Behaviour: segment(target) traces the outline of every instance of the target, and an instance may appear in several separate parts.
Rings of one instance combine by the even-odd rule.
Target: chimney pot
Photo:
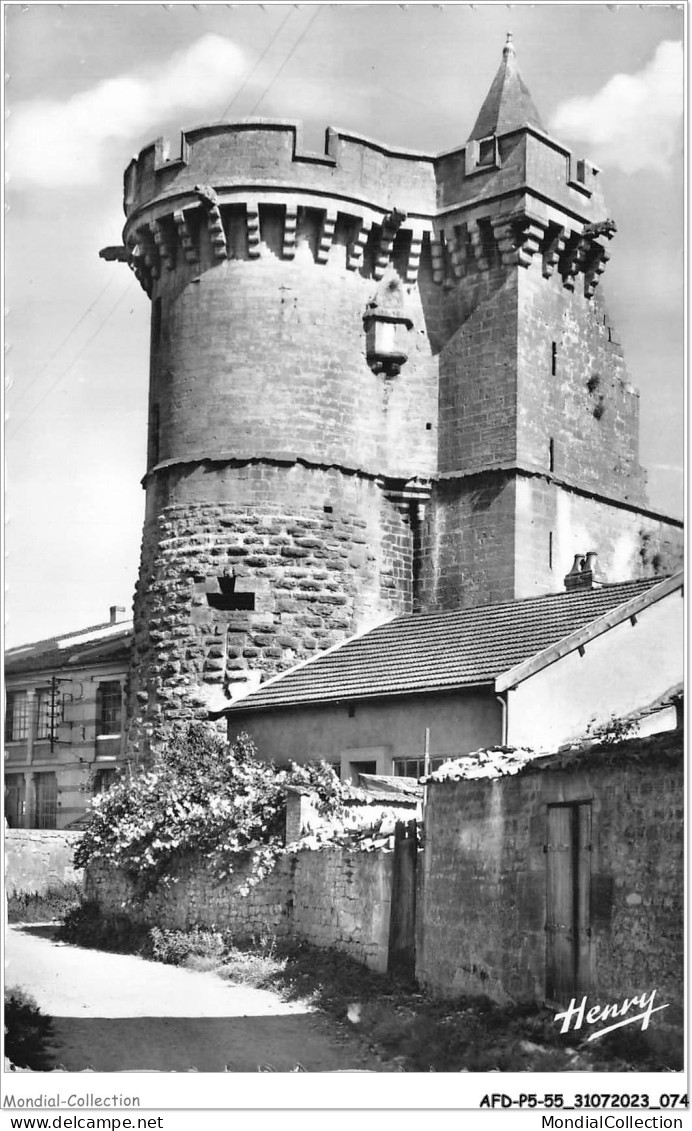
[[[580,553],[575,554],[573,564],[569,572],[568,576],[579,574],[583,568],[584,564],[584,556]]]
[[[597,555],[596,551],[590,551],[585,554],[576,554],[571,570],[564,579],[565,588],[568,592],[579,590],[591,589],[600,585],[595,577]]]
[[[582,567],[583,571],[589,571],[594,572],[596,567],[597,552],[591,551],[586,554],[583,566]]]

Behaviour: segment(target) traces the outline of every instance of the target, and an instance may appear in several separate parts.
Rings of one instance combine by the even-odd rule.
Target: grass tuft
[[[7,897],[8,920],[11,923],[30,923],[59,921],[81,904],[81,886],[77,884],[66,884],[59,887],[51,888],[43,893],[14,892]]]

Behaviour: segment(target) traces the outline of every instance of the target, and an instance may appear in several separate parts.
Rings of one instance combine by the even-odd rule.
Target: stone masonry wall
[[[595,550],[598,555],[598,577],[605,582],[618,582],[643,577],[668,576],[683,567],[683,524],[630,506],[623,506],[571,489],[556,476],[496,472],[443,479],[435,485],[426,517],[423,562],[423,603],[425,608],[470,606],[561,591],[576,554]]]
[[[238,893],[248,873],[247,860],[239,857],[231,877],[219,881],[205,865],[189,860],[181,861],[176,882],[142,902],[131,902],[133,890],[124,873],[94,862],[86,872],[86,897],[97,902],[104,914],[126,914],[134,920],[168,929],[187,930],[196,925],[233,932],[238,937],[266,934],[303,940],[318,946],[334,948],[381,972],[387,969],[393,852],[350,852],[339,847],[289,853],[279,858],[272,871],[245,895]]]
[[[645,474],[638,462],[639,396],[629,382],[621,348],[607,317],[600,290],[591,300],[576,291],[567,290],[558,274],[544,279],[539,261],[518,275],[517,455],[520,464],[545,468],[566,480],[606,496],[646,506]]]
[[[5,886],[7,894],[43,894],[74,884],[81,884],[83,873],[81,869],[76,869],[73,864],[73,854],[82,834],[78,832],[59,830],[41,830],[5,829]]]
[[[515,131],[498,137],[500,160],[495,167],[485,167],[480,175],[466,172],[465,148],[441,154],[436,161],[439,205],[448,206],[462,202],[477,206],[479,199],[497,200],[519,186],[538,185],[553,203],[571,216],[575,207],[574,178],[576,173],[577,157],[554,139],[528,132]],[[604,206],[598,178],[585,171],[589,190],[588,195],[579,192],[579,208],[587,220],[597,220],[603,218]]]
[[[267,206],[269,217],[259,208],[260,240],[256,259],[241,249],[238,257],[215,262],[207,237],[200,247],[198,263],[177,262],[175,270],[163,272],[155,284],[150,401],[150,465],[216,457],[296,456],[321,465],[335,465],[395,476],[430,475],[435,461],[433,426],[437,417],[437,366],[423,328],[423,316],[414,287],[407,298],[407,311],[414,325],[405,337],[410,357],[395,378],[373,372],[366,360],[366,337],[363,316],[379,285],[367,260],[360,271],[346,269],[348,223],[337,224],[326,262],[318,261],[322,212],[301,209],[293,258],[282,259],[284,217]],[[312,225],[302,218],[308,211]]]
[[[215,227],[198,205],[184,214],[185,251],[180,243],[180,220],[160,215],[147,226],[139,215],[132,227],[150,270],[146,285],[153,299],[146,519],[135,605],[135,637],[129,696],[129,748],[143,756],[170,723],[226,706],[238,682],[270,676],[393,614],[412,610],[415,554],[419,557],[418,516],[403,488],[411,478],[426,482],[434,470],[437,420],[437,367],[424,327],[424,315],[415,285],[406,296],[408,359],[397,374],[377,373],[367,359],[364,315],[383,278],[382,226],[352,215],[265,194],[260,200],[235,199],[219,208]],[[390,253],[401,274],[410,276],[412,232],[392,232]],[[288,134],[278,129],[269,139],[283,162]],[[245,153],[242,129],[222,135]],[[206,153],[205,135],[195,153]]]
[[[212,478],[202,467],[187,475],[171,470],[173,505],[160,490],[145,526],[141,566],[135,602],[134,648],[130,682],[130,740],[135,744],[163,723],[205,714],[208,707],[224,707],[235,682],[283,670],[394,613],[411,611],[412,537],[409,519],[372,480],[293,465],[277,466],[257,463],[216,467]]]
[[[547,476],[520,476],[516,482],[515,591],[518,598],[560,590],[576,554],[596,550],[598,575],[605,582],[618,582],[641,577],[668,576],[683,567],[683,524],[641,510],[609,504],[606,500],[573,491]]]
[[[212,180],[229,187],[253,185],[298,188],[315,195],[333,193],[338,198],[372,203],[377,206],[398,207],[410,212],[429,211],[435,196],[434,160],[431,155],[402,152],[350,133],[329,128],[327,135],[327,151],[323,154],[305,151],[299,122],[254,119],[250,121],[204,125],[145,147],[126,171],[125,205],[128,216],[148,200],[166,195],[177,196],[192,192],[196,184]]]
[[[428,611],[437,608],[451,609],[513,599],[515,595],[515,545],[514,541],[516,498],[515,482],[509,474],[499,473],[444,479],[436,483],[427,513],[424,540],[426,550],[423,556],[423,605]]]
[[[484,469],[515,461],[517,438],[517,296],[518,282],[516,269],[510,271],[498,265],[486,271],[471,271],[458,287],[455,303],[448,299],[451,335],[440,354],[440,370],[439,473]]]
[[[433,783],[428,787],[421,922],[423,929],[418,952],[417,977],[435,992],[448,997],[481,992],[499,1001],[546,999],[546,872],[547,806],[587,800],[591,805],[590,900],[591,956],[583,990],[592,1002],[615,1002],[636,992],[656,991],[661,1004],[668,1003],[665,1025],[681,1025],[683,1001],[684,855],[682,738],[679,734],[637,741],[637,748],[624,746],[616,759],[603,749],[586,764],[484,780]]]

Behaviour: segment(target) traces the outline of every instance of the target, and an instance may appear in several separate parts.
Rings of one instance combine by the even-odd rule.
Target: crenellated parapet
[[[308,152],[302,141],[302,127],[298,122],[258,119],[218,123],[183,132],[175,147],[164,138],[144,148],[128,167],[125,174],[124,211],[129,221],[143,208],[162,206],[166,198],[176,198],[180,201],[194,197],[197,185],[207,183],[211,174],[215,192],[245,194],[250,186],[261,192],[279,189],[320,197],[332,196],[347,213],[354,204],[388,212],[396,206],[409,214],[427,214],[434,205],[436,187],[433,155],[390,147],[349,132],[330,128],[326,132],[325,153]]]
[[[501,266],[527,268],[539,261],[545,278],[558,275],[567,290],[579,289],[591,299],[608,260],[606,245],[615,227],[604,216],[596,166],[573,159],[569,151],[535,128],[514,129],[493,139],[491,149],[476,138],[454,151],[437,156],[392,148],[343,130],[327,129],[324,154],[309,152],[303,145],[300,126],[294,122],[248,120],[217,124],[182,133],[175,146],[161,138],[134,158],[125,174],[124,257],[149,296],[161,275],[185,264],[205,270],[229,259],[258,259],[269,253],[293,261],[302,243],[310,247],[315,264],[327,265],[335,242],[345,245],[345,268],[378,281],[394,263],[407,287],[416,286],[424,259],[435,284],[447,287],[462,283],[466,276]],[[265,228],[279,224],[282,232],[279,248],[266,239]]]

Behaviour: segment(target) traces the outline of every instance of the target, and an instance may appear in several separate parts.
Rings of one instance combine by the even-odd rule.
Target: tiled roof
[[[35,653],[53,650],[57,647],[58,643],[72,638],[79,637],[98,632],[114,626],[108,621],[65,633],[15,646],[5,651],[7,656],[30,649]],[[124,624],[129,622],[115,622]]]
[[[105,660],[126,662],[131,643],[132,631],[132,620],[102,624],[9,649],[5,653],[5,671],[7,675],[17,675],[74,665],[82,661],[86,664]]]
[[[662,579],[648,579],[453,611],[423,613],[396,618],[266,682],[260,688],[222,713],[226,714],[275,707],[448,689],[493,681],[500,674],[658,583]]]

